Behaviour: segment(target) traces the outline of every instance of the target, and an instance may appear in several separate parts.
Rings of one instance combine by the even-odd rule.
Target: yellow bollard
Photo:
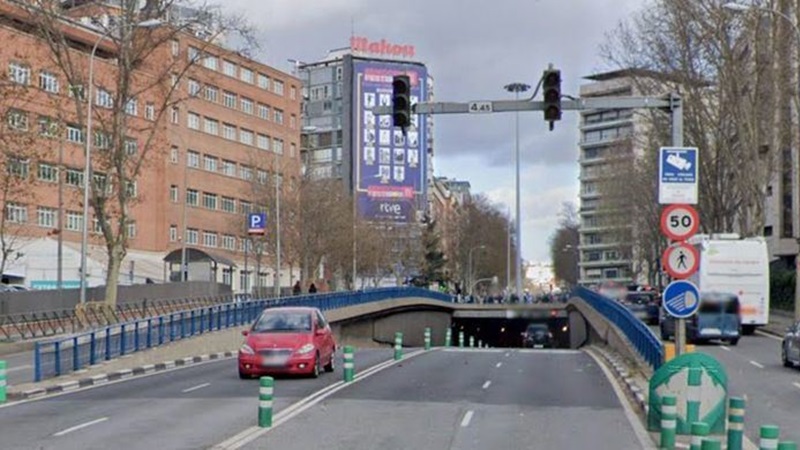
[[[671,360],[675,357],[675,345],[673,342],[663,341],[664,351],[664,361],[665,363]],[[686,344],[686,352],[691,353],[695,351],[695,344]]]

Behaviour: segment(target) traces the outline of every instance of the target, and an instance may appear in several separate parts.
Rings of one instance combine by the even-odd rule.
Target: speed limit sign
[[[661,216],[661,228],[663,233],[670,239],[676,241],[682,241],[686,240],[698,232],[699,224],[699,216],[695,208],[690,205],[680,204],[673,204],[664,209]]]

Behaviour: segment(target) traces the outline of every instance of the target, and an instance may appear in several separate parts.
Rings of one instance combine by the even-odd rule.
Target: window
[[[204,169],[208,171],[215,172],[217,171],[218,163],[218,159],[215,157],[208,155],[204,155],[203,159],[204,161]]]
[[[83,226],[83,217],[82,213],[73,211],[66,211],[66,218],[65,229],[71,231],[81,231]]]
[[[270,110],[269,106],[263,104],[259,104],[258,107],[258,114],[259,118],[266,120],[269,120]]]
[[[109,108],[113,108],[113,98],[110,92],[103,89],[98,89],[96,95],[95,104],[100,107]]]
[[[79,97],[82,101],[86,101],[85,91],[83,85],[69,85],[68,94],[69,97],[72,98]]]
[[[223,73],[228,76],[232,77],[236,77],[236,68],[237,68],[236,64],[230,61],[224,59],[223,64]]]
[[[268,175],[266,171],[259,169],[257,171],[257,179],[260,184],[266,184],[268,180]]]
[[[145,107],[145,118],[152,121],[155,120],[155,108],[154,104],[150,103],[147,103]]]
[[[59,126],[57,122],[51,118],[43,116],[40,116],[38,120],[39,130],[39,135],[46,137],[56,137],[58,133]]]
[[[206,86],[205,89],[205,98],[206,100],[211,102],[216,103],[218,102],[218,93],[219,91],[217,87],[211,86]]]
[[[203,231],[203,245],[207,247],[217,247],[217,234],[214,232]]]
[[[130,221],[127,225],[127,233],[129,238],[135,238],[136,236],[136,222],[134,221]]]
[[[236,127],[230,124],[224,123],[223,124],[223,138],[230,140],[236,140]]]
[[[171,52],[173,56],[178,56],[180,51],[180,46],[179,41],[175,40],[171,40]]]
[[[187,86],[188,92],[191,97],[195,97],[199,95],[201,87],[199,82],[196,80],[189,78]]]
[[[186,232],[186,243],[189,244],[197,244],[198,242],[198,230],[196,229],[189,228]]]
[[[9,80],[13,82],[13,83],[26,85],[30,84],[30,68],[24,65],[17,63],[9,63]]]
[[[239,135],[240,133],[240,142],[243,144],[252,146],[253,144],[253,132],[249,130],[241,129]]]
[[[222,240],[222,247],[227,250],[235,250],[236,243],[236,239],[234,236],[230,235],[223,235]]]
[[[109,149],[111,146],[111,135],[100,131],[94,132],[94,144],[95,148],[103,150]]]
[[[170,196],[170,200],[172,203],[176,203],[179,201],[178,196],[179,198],[178,190],[178,186],[176,185],[171,185],[170,188],[169,192]]]
[[[241,200],[239,201],[240,209],[240,213],[245,215],[250,213],[252,210],[252,204],[247,201]]]
[[[28,178],[29,174],[29,161],[14,157],[9,157],[7,164],[7,170],[8,174],[15,176],[19,178]]]
[[[56,166],[44,163],[39,163],[37,170],[37,178],[41,181],[53,183],[58,182],[58,169]]]
[[[219,125],[218,121],[207,117],[204,117],[204,131],[209,134],[215,135],[219,135]]]
[[[187,153],[187,166],[193,168],[199,168],[200,162],[200,154],[197,152],[190,150]]]
[[[55,228],[57,225],[57,209],[53,208],[45,207],[37,207],[37,225],[41,227],[50,228]]]
[[[59,85],[57,77],[53,74],[49,72],[44,71],[39,73],[39,88],[47,92],[54,93],[59,93]]]
[[[197,190],[191,189],[187,189],[186,194],[186,203],[191,206],[197,206],[198,204],[198,197],[199,195]]]
[[[274,113],[274,121],[279,124],[283,124],[284,120],[283,115],[283,111],[275,108]]]
[[[252,100],[247,98],[242,97],[241,100],[241,110],[245,113],[251,115],[253,114],[253,106],[254,104]]]
[[[258,134],[257,139],[257,148],[265,150],[269,150],[269,144],[270,140],[269,136],[261,134]]]
[[[258,87],[265,90],[269,90],[270,84],[270,80],[268,76],[264,74],[259,73],[257,77],[257,81]]]
[[[295,100],[296,98],[296,94],[297,90],[295,86],[292,85],[290,88],[290,99]]]
[[[200,128],[200,116],[197,114],[189,112],[187,118],[188,116],[188,127],[191,129],[195,130],[199,130]]]
[[[283,155],[283,144],[284,144],[283,140],[274,137],[273,142],[273,151],[277,154]]]
[[[274,80],[273,83],[273,92],[278,95],[284,95],[284,84],[283,82],[278,80]]]
[[[224,91],[223,94],[223,104],[225,107],[232,108],[236,108],[237,97],[236,94],[228,91]]]
[[[13,223],[27,223],[27,206],[22,204],[8,202],[6,205],[5,212],[6,220]]]
[[[28,129],[28,115],[26,112],[12,109],[8,111],[7,116],[7,123],[10,128],[16,130],[24,131]]]
[[[138,151],[138,141],[132,138],[126,138],[124,142],[124,146],[125,152],[128,156],[134,156]]]
[[[293,158],[294,157],[296,156],[296,145],[295,143],[291,143],[290,146],[290,151],[289,156]]]
[[[133,198],[137,197],[138,193],[137,184],[135,181],[127,181],[125,185],[126,189],[126,193],[128,197]]]
[[[222,172],[224,175],[231,176],[235,176],[236,174],[236,163],[232,161],[224,160],[222,162]]]
[[[209,69],[214,71],[218,70],[218,61],[217,57],[209,55],[208,55],[204,57],[203,62],[203,66]]]
[[[289,125],[291,129],[295,129],[297,125],[296,122],[296,115],[292,114],[290,117],[290,125]]]
[[[103,192],[109,192],[110,188],[106,174],[94,172],[92,176],[93,176],[94,183],[95,189],[102,193]]]
[[[177,240],[177,225],[172,224],[174,225],[170,225],[169,230],[169,241],[172,242],[176,242]]]
[[[768,237],[773,235],[773,227],[771,226],[765,226],[763,229],[763,236]]]
[[[235,213],[235,199],[228,197],[223,196],[222,198],[221,196],[221,210],[227,212],[231,213]]]
[[[251,84],[253,84],[254,80],[254,76],[253,71],[247,68],[243,67],[240,70],[240,77],[241,81]]]
[[[217,201],[218,195],[204,192],[203,195],[203,206],[208,209],[213,210],[217,210]]]
[[[138,114],[137,105],[137,101],[134,99],[129,99],[125,106],[125,113],[132,116],[136,116]]]
[[[74,169],[66,169],[65,184],[72,186],[79,187],[83,186],[84,174],[82,171]]]
[[[172,107],[171,112],[171,121],[174,125],[179,123],[179,108],[177,107]]]
[[[766,189],[766,196],[771,197],[773,194],[773,187],[772,185],[768,185]]]
[[[74,125],[67,125],[67,141],[75,143],[80,143],[84,142],[83,132],[78,126]]]
[[[198,49],[190,46],[188,49],[187,54],[188,61],[191,63],[197,61],[200,55],[200,53]]]
[[[253,172],[252,168],[248,166],[243,165],[241,166],[240,167],[240,178],[244,180],[250,181],[253,177]]]

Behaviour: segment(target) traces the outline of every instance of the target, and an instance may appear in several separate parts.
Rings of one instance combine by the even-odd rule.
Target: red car
[[[279,307],[265,309],[249,330],[241,332],[246,338],[238,354],[238,367],[240,379],[269,374],[308,375],[316,377],[324,370],[331,373],[334,369],[336,344],[330,327],[319,309],[307,307]]]

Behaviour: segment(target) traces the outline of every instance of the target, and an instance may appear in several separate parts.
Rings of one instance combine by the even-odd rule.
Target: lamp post
[[[800,245],[800,192],[798,192],[798,186],[800,183],[800,172],[799,174],[800,157],[797,146],[791,146],[791,171],[793,224],[792,231],[796,242]],[[790,24],[795,34],[798,48],[800,48],[800,28],[796,22],[788,15],[778,10],[751,4],[741,4],[733,2],[729,2],[722,5],[722,8],[732,11],[737,12],[757,11],[776,15]],[[794,316],[795,320],[800,320],[800,251],[795,257],[795,266],[796,280],[794,294]],[[798,143],[800,146],[800,136]]]
[[[94,44],[90,54],[88,82],[86,90],[87,94],[87,120],[86,133],[84,181],[81,257],[80,303],[82,304],[86,302],[87,276],[88,226],[89,216],[89,206],[90,190],[93,183],[91,169],[91,153],[93,102],[93,72],[95,55],[100,42],[109,37],[116,28],[110,28],[99,37]],[[135,24],[135,27],[144,28],[153,28],[162,24],[161,20],[157,19],[149,19]]]
[[[472,261],[473,251],[479,249],[484,249],[487,247],[484,245],[480,245],[473,247],[469,250],[468,255],[468,268],[469,294],[472,295],[472,290],[473,266]]]
[[[522,290],[521,263],[521,219],[520,196],[520,158],[519,135],[519,112],[515,111],[515,146],[516,168],[516,188],[515,203],[516,201],[515,234],[517,248],[515,260],[516,290],[517,298],[521,298]],[[520,93],[525,92],[530,89],[530,85],[523,83],[516,82],[504,86],[504,89],[515,94],[515,99],[519,100]]]

